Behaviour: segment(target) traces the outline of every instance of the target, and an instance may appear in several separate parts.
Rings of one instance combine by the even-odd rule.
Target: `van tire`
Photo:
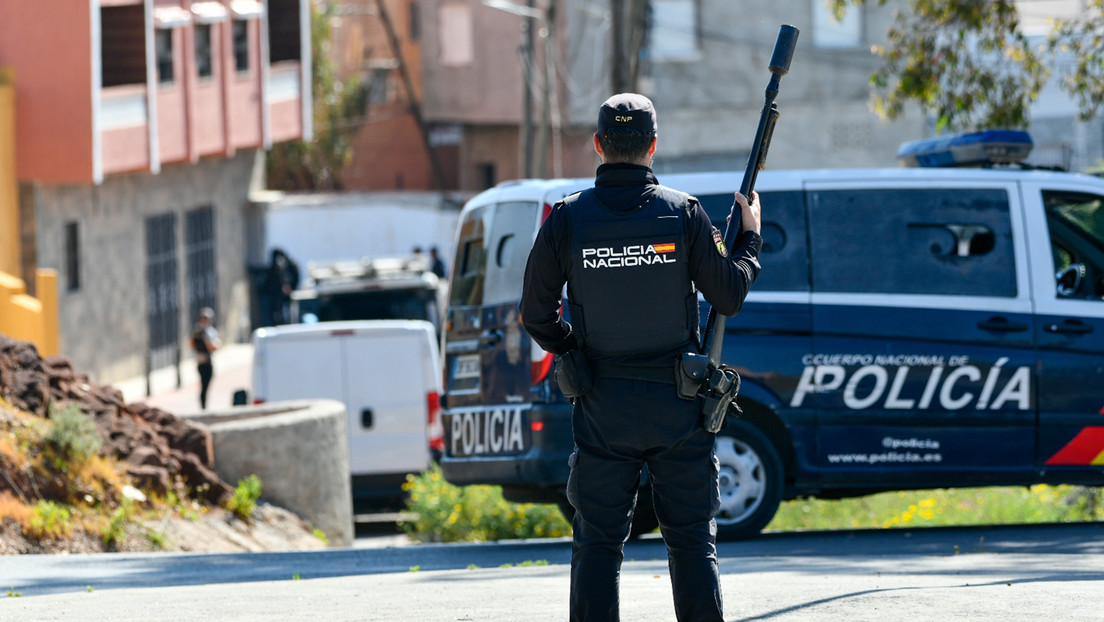
[[[765,434],[755,426],[743,420],[730,420],[726,428],[719,433],[715,442],[715,451],[719,468],[719,478],[721,498],[720,510],[716,519],[719,540],[737,540],[755,537],[772,519],[780,503],[783,490],[783,467],[778,451]]]
[[[630,539],[637,539],[642,535],[650,533],[659,527],[659,521],[655,514],[654,507],[651,496],[651,487],[645,485],[639,490],[636,508],[630,530]],[[567,521],[571,523],[576,512],[566,497],[562,497],[556,504]]]

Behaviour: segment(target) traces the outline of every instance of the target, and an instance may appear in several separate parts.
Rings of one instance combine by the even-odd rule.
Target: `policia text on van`
[[[973,168],[949,165],[983,161],[993,153],[1023,160],[1031,142],[1023,133],[988,132],[903,146],[901,159],[929,166],[875,170],[764,171],[755,187],[770,209],[762,225],[764,269],[738,316],[727,321],[722,361],[737,365],[743,381],[738,401],[744,412],[716,437],[722,495],[718,526],[720,538],[754,536],[768,523],[782,499],[806,496],[833,498],[912,488],[1049,483],[1104,485],[1104,265],[1104,180],[1082,175],[1007,167]],[[506,182],[473,198],[461,213],[444,340],[445,390],[443,473],[453,484],[501,484],[507,497],[521,501],[562,502],[571,448],[570,408],[550,378],[551,359],[524,332],[516,318],[523,268],[535,233],[554,202],[591,184],[592,179]],[[723,225],[740,173],[665,175],[660,182],[696,195],[716,225]],[[651,528],[639,508],[634,530]]]

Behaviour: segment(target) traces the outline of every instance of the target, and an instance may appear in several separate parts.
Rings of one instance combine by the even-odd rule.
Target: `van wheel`
[[[728,540],[744,539],[756,536],[772,519],[780,503],[783,487],[783,468],[778,452],[774,446],[758,428],[746,421],[734,420],[716,438],[715,451],[719,466],[720,510],[716,518],[719,539]]]
[[[649,533],[658,528],[659,521],[655,514],[650,486],[642,486],[638,494],[637,504],[632,524],[630,528],[630,539],[637,539],[642,535]],[[562,514],[569,523],[573,520],[575,511],[566,497],[562,497],[557,503]]]

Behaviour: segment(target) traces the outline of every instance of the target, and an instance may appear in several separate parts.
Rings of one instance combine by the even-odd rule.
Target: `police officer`
[[[623,92],[608,99],[600,108],[594,145],[601,161],[594,187],[559,201],[539,231],[527,262],[521,308],[524,326],[541,347],[565,359],[582,352],[593,376],[590,390],[573,400],[574,449],[566,493],[574,509],[570,608],[572,620],[619,620],[618,582],[624,544],[629,534],[642,466],[647,465],[652,484],[654,504],[666,544],[678,621],[723,620],[716,553],[714,517],[719,507],[719,489],[713,449],[715,437],[703,428],[699,402],[678,398],[675,386],[676,361],[681,353],[699,351],[698,289],[722,315],[735,315],[760,270],[757,258],[761,245],[758,197],[753,192],[751,202],[737,193],[743,232],[731,254],[725,250],[722,237],[694,197],[660,185],[649,167],[656,148],[656,116],[651,100],[641,95]],[[563,284],[567,285],[570,324],[559,314]]]

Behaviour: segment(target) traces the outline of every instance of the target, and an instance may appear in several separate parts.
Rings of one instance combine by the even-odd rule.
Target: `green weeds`
[[[445,481],[438,466],[434,465],[431,470],[417,476],[408,476],[404,489],[409,494],[407,508],[417,519],[401,522],[401,528],[414,539],[425,542],[485,541],[518,538],[562,537],[570,534],[570,527],[555,505],[509,503],[503,498],[499,487],[489,486],[456,487]]]
[[[783,503],[767,529],[773,531],[922,527],[1036,523],[1054,523],[1104,520],[1104,498],[1100,489],[1064,485],[1054,486],[1040,484],[1029,487],[996,487],[887,492],[858,498],[839,500],[799,499]]]
[[[238,516],[243,519],[248,519],[252,514],[255,509],[257,501],[260,497],[262,489],[262,483],[259,477],[255,474],[238,481],[234,494],[226,503],[226,508]]]

